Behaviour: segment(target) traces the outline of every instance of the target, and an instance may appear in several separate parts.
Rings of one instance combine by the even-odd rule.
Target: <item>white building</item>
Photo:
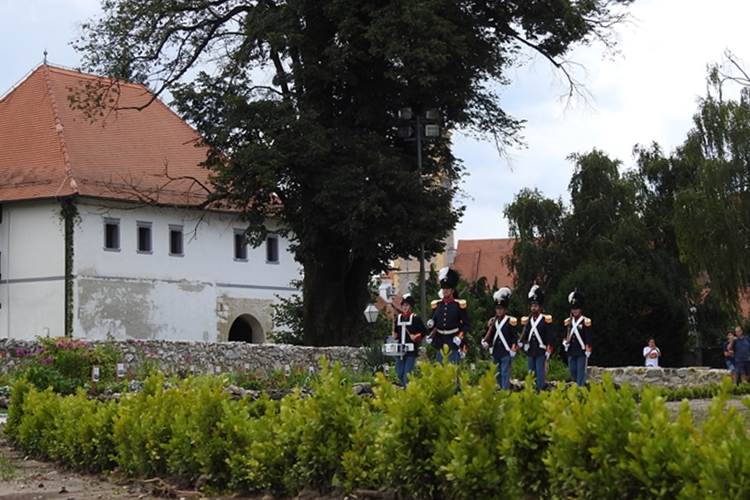
[[[207,196],[207,171],[199,166],[207,151],[196,145],[198,134],[158,99],[142,110],[130,109],[85,116],[85,109],[72,109],[68,96],[99,82],[98,78],[44,64],[0,101],[0,338],[73,335],[84,338],[125,338],[218,341],[236,340],[263,342],[272,326],[271,305],[277,296],[288,297],[297,291],[289,283],[299,277],[299,267],[287,250],[288,242],[273,234],[257,249],[244,243],[244,225],[235,213],[200,208]],[[141,85],[121,84],[111,96],[124,108],[141,108],[152,96]]]

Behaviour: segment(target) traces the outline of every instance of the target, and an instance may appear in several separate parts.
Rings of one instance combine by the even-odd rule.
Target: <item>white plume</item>
[[[439,272],[438,277],[438,281],[440,281],[447,277],[449,271],[449,267],[443,267]]]
[[[575,292],[575,290],[568,295],[568,302],[572,304],[574,298]]]
[[[497,301],[501,300],[501,299],[509,297],[511,294],[511,290],[507,287],[503,287],[498,290],[497,290],[493,296],[494,300]]]
[[[539,287],[539,285],[534,284],[531,288],[528,295],[528,298],[533,298],[536,292]]]

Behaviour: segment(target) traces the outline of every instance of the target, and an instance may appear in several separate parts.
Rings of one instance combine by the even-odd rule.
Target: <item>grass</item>
[[[11,479],[16,476],[16,467],[12,460],[7,457],[0,457],[0,481],[6,481]]]

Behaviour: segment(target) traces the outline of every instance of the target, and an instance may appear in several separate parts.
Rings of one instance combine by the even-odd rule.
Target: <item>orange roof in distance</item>
[[[206,159],[207,148],[197,146],[200,135],[158,98],[141,111],[134,109],[106,110],[92,122],[81,109],[71,109],[69,97],[75,90],[100,81],[99,77],[43,64],[34,70],[30,76],[0,100],[0,202],[47,198],[77,194],[92,197],[123,200],[138,200],[173,205],[196,205],[206,201],[209,171],[198,165]],[[154,97],[143,85],[120,82],[117,106],[121,108],[135,108],[145,104]]]

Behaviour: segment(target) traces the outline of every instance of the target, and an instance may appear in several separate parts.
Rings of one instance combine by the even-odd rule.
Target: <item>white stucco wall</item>
[[[245,227],[236,217],[226,214],[122,204],[105,204],[96,200],[78,200],[79,217],[75,226],[73,277],[73,335],[85,338],[150,339],[228,341],[230,328],[237,318],[252,327],[253,342],[262,342],[272,326],[271,307],[276,295],[288,297],[296,291],[289,286],[291,281],[299,278],[299,267],[287,251],[288,241],[279,238],[279,263],[266,263],[265,247],[248,248],[246,260],[234,260],[234,234]],[[13,204],[12,208],[5,208],[3,221],[0,225],[0,304],[0,337],[29,338],[48,333],[55,336],[64,334],[64,235],[57,202],[31,204]],[[104,249],[105,218],[119,221],[120,250]],[[137,222],[151,223],[152,252],[137,252]],[[169,255],[169,226],[183,226],[184,251],[182,256]],[[9,308],[4,304],[10,295]],[[6,263],[10,254],[10,269]],[[6,268],[12,273],[6,277]]]
[[[48,201],[3,204],[0,226],[0,338],[33,339],[37,336],[58,336],[64,334],[64,229],[59,215],[59,204]]]
[[[289,286],[291,281],[299,278],[299,267],[287,251],[288,241],[279,239],[279,263],[266,263],[265,246],[247,248],[247,260],[235,260],[234,255],[234,229],[241,230],[246,227],[236,216],[226,214],[157,207],[103,206],[99,203],[79,204],[80,222],[76,229],[75,282],[75,329],[84,333],[87,338],[103,338],[109,334],[119,339],[133,338],[212,341],[226,341],[233,322],[240,316],[253,327],[253,341],[261,342],[272,328],[271,307],[276,295],[287,297],[296,291]],[[120,228],[120,251],[104,250],[105,218],[118,220]],[[150,223],[152,229],[153,251],[149,253],[137,252],[137,232],[138,222]],[[182,226],[184,237],[184,255],[169,255],[169,226]]]

